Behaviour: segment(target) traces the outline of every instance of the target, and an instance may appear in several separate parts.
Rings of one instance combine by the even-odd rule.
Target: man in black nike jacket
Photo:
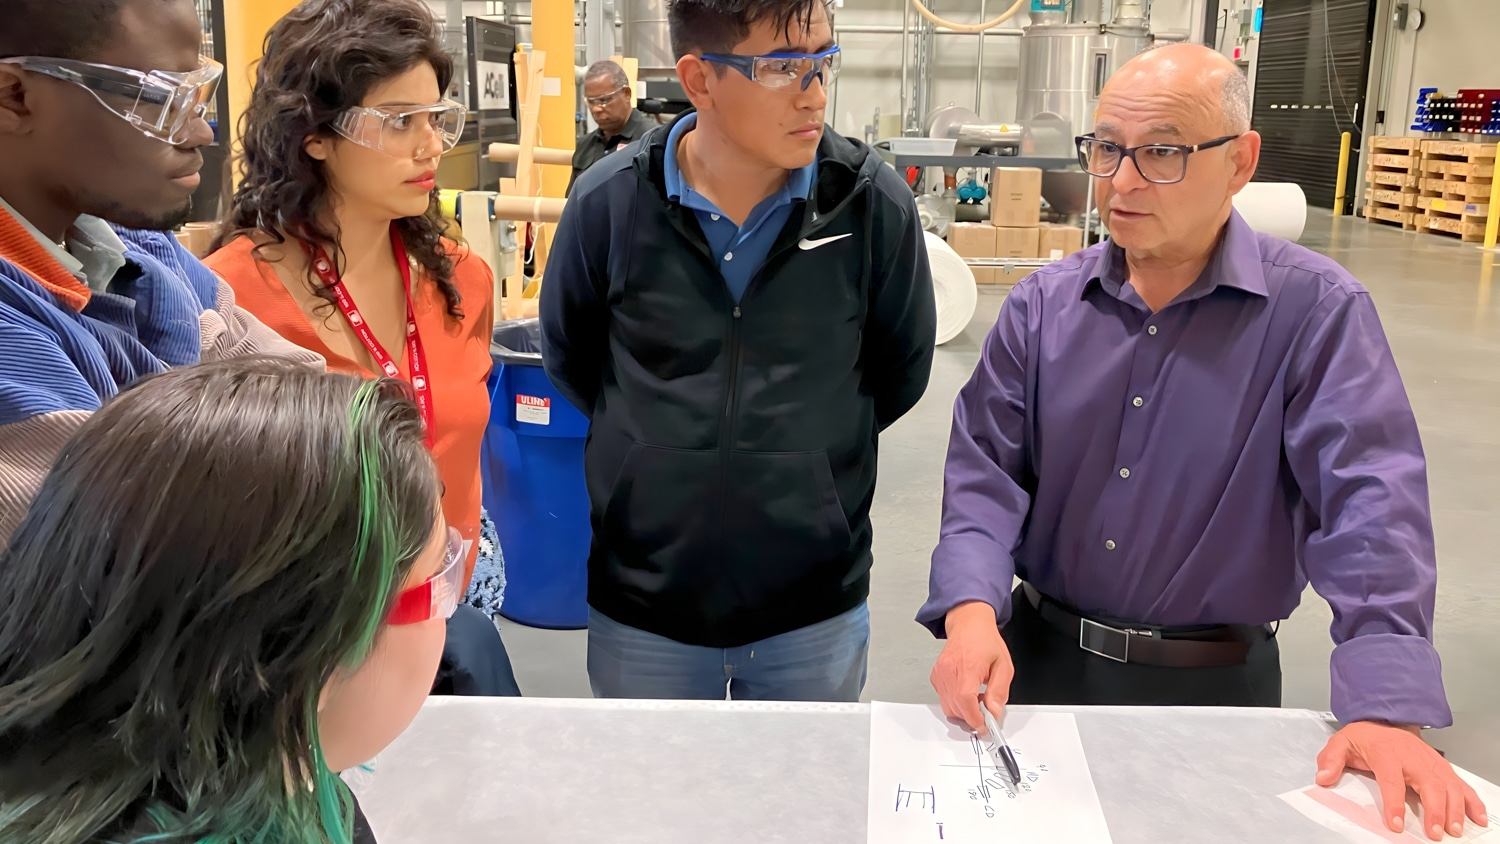
[[[911,191],[868,147],[824,130],[823,113],[839,60],[826,0],[673,0],[669,15],[679,77],[696,109],[596,165],[578,179],[556,234],[541,300],[544,358],[551,380],[593,420],[585,461],[594,536],[589,568],[589,671],[594,693],[609,697],[856,701],[864,684],[869,634],[867,606],[878,434],[916,404],[928,382],[934,346],[935,312],[928,261]]]

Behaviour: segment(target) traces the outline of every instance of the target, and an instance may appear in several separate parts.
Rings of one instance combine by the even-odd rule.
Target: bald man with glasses
[[[1424,833],[1435,840],[1487,817],[1476,794],[1418,734],[1452,722],[1432,633],[1437,572],[1424,457],[1413,414],[1370,296],[1341,266],[1320,254],[1250,229],[1230,203],[1255,173],[1261,141],[1249,126],[1247,81],[1227,59],[1206,47],[1175,44],[1136,57],[1110,79],[1100,98],[1094,134],[1078,138],[1080,164],[1091,174],[1111,240],[1038,271],[1014,288],[984,346],[981,363],[957,400],[946,469],[941,539],[933,555],[929,599],[917,619],[948,641],[931,675],[945,710],[984,732],[981,704],[997,712],[1007,703],[1044,704],[1280,706],[1281,676],[1274,624],[1291,615],[1309,581],[1333,609],[1332,711],[1344,725],[1319,756],[1317,782],[1332,785],[1346,767],[1372,771],[1380,785],[1386,825],[1402,830],[1408,785],[1422,797]]]

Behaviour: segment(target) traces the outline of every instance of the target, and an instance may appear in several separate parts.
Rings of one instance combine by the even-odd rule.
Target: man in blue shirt
[[[202,107],[211,100],[223,68],[200,57],[202,30],[192,0],[6,0],[0,26],[0,359],[8,364],[0,370],[0,546],[19,523],[59,448],[87,417],[134,379],[178,366],[247,354],[274,354],[322,365],[322,358],[291,345],[235,305],[233,292],[164,231],[187,219],[202,160],[201,148],[214,140]]]
[[[866,146],[824,131],[823,112],[838,60],[826,0],[675,0],[669,15],[679,77],[696,109],[596,165],[578,179],[557,233],[541,300],[544,364],[559,389],[592,419],[585,463],[595,536],[590,561],[589,673],[597,696],[646,698],[856,700],[864,683],[869,631],[867,607],[877,435],[917,403],[928,381],[935,336],[935,311],[927,259],[911,191]]]

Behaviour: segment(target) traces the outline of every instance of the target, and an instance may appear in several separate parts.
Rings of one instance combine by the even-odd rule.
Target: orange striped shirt
[[[445,488],[443,508],[446,521],[470,539],[478,539],[482,490],[480,468],[481,442],[488,422],[490,405],[487,383],[491,368],[489,348],[493,326],[493,275],[487,264],[460,246],[449,245],[455,261],[453,280],[462,297],[462,321],[448,316],[446,300],[436,284],[416,282],[412,290],[412,305],[428,366],[434,410],[433,455]],[[292,295],[288,292],[273,267],[254,258],[251,238],[239,237],[203,261],[233,288],[239,305],[290,342],[325,356],[330,370],[375,378],[377,373],[333,351],[323,342]],[[467,559],[465,582],[472,576],[478,541]],[[400,362],[405,375],[410,362],[402,354]]]

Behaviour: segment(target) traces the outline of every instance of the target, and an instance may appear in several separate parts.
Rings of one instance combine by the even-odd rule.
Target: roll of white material
[[[1233,205],[1253,230],[1296,242],[1304,230],[1307,213],[1307,205],[1304,193],[1300,186],[1294,183],[1249,182],[1233,199]]]
[[[941,345],[951,340],[964,330],[973,317],[977,307],[977,287],[972,271],[944,240],[930,232],[924,232],[935,294],[937,318],[936,344]]]

